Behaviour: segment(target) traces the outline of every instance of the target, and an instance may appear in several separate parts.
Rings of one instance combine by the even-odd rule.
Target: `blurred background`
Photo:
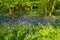
[[[60,0],[0,0],[0,40],[60,40]]]

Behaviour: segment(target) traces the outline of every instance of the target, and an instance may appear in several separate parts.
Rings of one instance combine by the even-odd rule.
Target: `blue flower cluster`
[[[54,20],[51,20],[50,21],[48,19],[46,21],[44,17],[35,17],[35,16],[23,16],[24,17],[14,18],[14,19],[11,19],[11,18],[0,18],[0,23],[12,23],[12,24],[30,25],[31,24],[31,25],[51,25],[51,24],[58,25],[58,22],[60,22],[59,20],[60,20],[60,19],[57,19],[55,22]],[[48,18],[50,18],[48,17]],[[54,17],[53,17],[54,18]],[[53,22],[54,21],[54,22]],[[59,23],[60,24],[60,23]]]

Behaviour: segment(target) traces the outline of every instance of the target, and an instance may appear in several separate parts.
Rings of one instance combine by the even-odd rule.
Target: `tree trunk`
[[[9,11],[10,18],[14,18],[14,9],[12,8],[10,8]]]
[[[51,8],[51,10],[49,14],[50,18],[52,15],[52,13],[54,9],[56,2],[56,0],[54,0],[53,4]]]
[[[28,16],[28,11],[27,7],[25,7],[25,11],[27,16]]]
[[[19,4],[19,7],[20,15],[22,15],[22,9],[23,9],[22,5]]]

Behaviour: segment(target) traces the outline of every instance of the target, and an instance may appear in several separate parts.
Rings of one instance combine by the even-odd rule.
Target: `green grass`
[[[37,26],[39,25],[35,26],[24,26],[17,24],[16,25],[10,24],[5,24],[1,26],[0,29],[0,40],[60,40],[60,27],[59,26],[55,27],[51,25],[50,26],[46,25],[48,26]]]

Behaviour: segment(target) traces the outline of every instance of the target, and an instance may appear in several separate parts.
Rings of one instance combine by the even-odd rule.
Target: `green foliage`
[[[33,10],[33,7],[38,7],[37,10],[38,8],[36,15],[44,16],[46,16],[44,15],[51,12],[49,11],[53,12],[51,10],[53,9],[51,8],[53,3],[55,0],[0,0],[0,12],[3,12],[12,8],[15,9],[13,8],[17,9],[15,8],[22,9],[20,8],[17,6],[22,5],[22,8],[24,7],[24,9],[28,11],[29,10],[33,11],[31,10]],[[59,1],[57,1],[58,6],[59,5]],[[35,15],[33,12],[32,14]],[[29,13],[31,14],[31,12]],[[26,13],[27,13],[27,12],[26,11]]]
[[[60,8],[60,0],[57,0],[56,3],[56,7],[55,5],[56,9]]]
[[[24,26],[17,24],[16,25],[12,24],[5,24],[1,26],[0,31],[0,40],[56,40],[54,39],[59,40],[60,38],[60,28],[58,27],[59,28],[54,28],[54,26],[50,25],[52,26],[32,26],[30,27]]]
[[[59,40],[60,39],[60,28],[59,27],[54,28],[54,26],[50,25],[49,26],[47,25],[47,26],[30,26],[29,28],[28,26],[23,26],[19,24],[14,25],[14,24],[3,24],[0,26],[0,40]],[[26,14],[29,13],[29,15],[34,16],[36,15],[36,16],[42,16],[43,17],[43,16],[47,16],[47,13],[49,15],[49,13],[52,13],[54,10],[55,14],[54,15],[57,15],[56,11],[55,11],[56,9],[55,8],[57,8],[58,7],[59,8],[60,7],[60,0],[0,0],[0,17],[4,16],[3,17],[9,17],[9,15],[8,14],[4,14],[2,13],[3,12],[7,11],[12,8],[14,12],[15,12],[14,10],[18,9],[18,11],[20,11],[19,9],[21,9],[21,13],[23,10],[26,11]],[[35,12],[32,12],[33,9],[33,7],[37,7],[37,8]],[[19,8],[20,5],[22,6],[22,8],[21,7]],[[57,3],[54,3],[54,1]],[[31,11],[31,12],[28,12],[28,11]],[[55,4],[57,5],[55,6]],[[19,16],[21,16],[18,14]],[[53,19],[53,20],[55,20]],[[55,9],[55,10],[54,9]],[[2,13],[2,14],[1,13]],[[51,15],[51,14],[50,14]]]

